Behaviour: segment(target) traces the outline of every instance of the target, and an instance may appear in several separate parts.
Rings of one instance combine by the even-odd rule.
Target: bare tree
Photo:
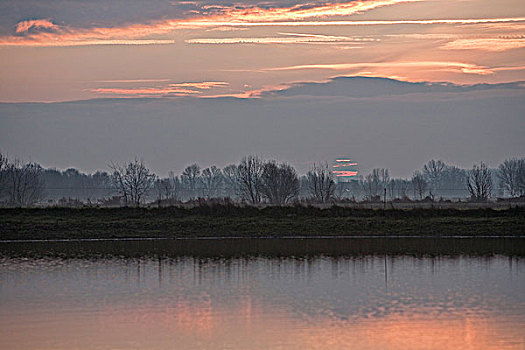
[[[238,191],[241,198],[248,201],[249,203],[254,204],[260,203],[261,199],[261,179],[264,168],[263,166],[263,162],[259,157],[251,155],[243,158],[237,168],[236,174],[237,186]]]
[[[334,195],[334,199],[338,201],[341,201],[349,197],[349,196],[352,192],[352,182],[342,181],[337,181],[335,186]]]
[[[171,205],[172,204],[179,200],[181,195],[182,187],[182,182],[180,178],[176,175],[175,175],[173,171],[168,172],[168,179],[167,177],[169,188],[168,186],[168,191],[166,192],[168,196],[167,197],[170,201]]]
[[[517,185],[520,195],[524,195],[525,193],[525,159],[521,159],[523,160],[520,163],[520,167],[518,168]]]
[[[393,180],[397,184],[395,185],[396,191],[396,196],[403,199],[408,198],[408,193],[410,185],[410,181],[405,179],[396,179],[398,180]]]
[[[163,200],[169,205],[173,205],[179,198],[179,195],[181,187],[180,181],[176,175],[172,172],[170,172],[167,178],[161,179],[156,179],[154,187],[156,191],[158,200],[160,205]]]
[[[430,187],[430,190],[435,192],[440,186],[443,175],[446,169],[446,166],[444,162],[440,160],[431,160],[426,164],[424,165],[423,170],[423,174],[426,180]]]
[[[396,196],[397,182],[395,179],[391,179],[387,185],[388,195],[390,199],[394,199]]]
[[[382,168],[374,168],[371,173],[366,176],[363,182],[364,190],[370,200],[374,197],[376,197],[382,193],[384,188],[388,188],[387,187],[389,183],[389,178],[390,178],[388,169]]]
[[[199,183],[200,168],[197,164],[188,165],[184,170],[181,175],[181,180],[188,190],[190,199],[194,198],[197,194],[197,187]]]
[[[35,163],[27,163],[23,164],[20,160],[16,159],[12,162],[7,162],[7,166],[5,167],[6,183],[6,189],[8,193],[10,204],[20,206],[26,206],[35,204],[42,199],[44,184],[42,176],[42,170],[41,166]]]
[[[270,203],[282,205],[287,203],[299,194],[299,179],[296,170],[288,164],[284,163],[279,164],[274,161],[267,161],[264,165],[261,177],[261,192],[263,195]]]
[[[144,165],[143,161],[135,158],[124,166],[114,163],[110,166],[113,172],[111,179],[114,187],[123,198],[126,206],[130,204],[138,207],[146,193],[151,189],[154,184],[156,176]]]
[[[223,183],[224,187],[225,195],[232,198],[240,191],[238,191],[237,170],[237,165],[233,164],[227,165],[229,166],[224,167],[222,171],[223,175]]]
[[[497,175],[503,188],[509,192],[512,197],[520,196],[525,194],[525,159],[518,159],[514,158],[505,160],[501,165],[500,163],[498,170]]]
[[[321,165],[314,165],[312,168],[307,174],[307,182],[308,190],[312,198],[317,201],[321,203],[326,203],[330,201],[333,197],[335,189],[335,183],[333,174],[327,164]]]
[[[478,201],[486,201],[491,195],[493,185],[491,172],[482,161],[478,167],[478,165],[474,165],[468,176],[467,187],[472,199]]]
[[[466,186],[468,171],[459,168],[455,166],[446,166],[441,178],[441,194],[447,194],[459,197],[467,195]]]
[[[173,205],[178,201],[180,197],[181,187],[181,182],[178,177],[171,171],[170,171],[167,178],[161,179],[157,179],[155,182],[155,188],[157,193],[157,197],[159,201],[159,205],[163,199],[169,205]]]
[[[4,195],[6,188],[7,168],[8,164],[8,160],[7,156],[0,153],[0,201],[1,201]]]
[[[411,180],[414,192],[414,195],[419,197],[420,201],[423,197],[427,189],[428,185],[427,181],[425,179],[424,175],[419,171],[415,171],[413,175]]]
[[[210,168],[207,168],[202,171],[202,178],[203,186],[205,194],[208,198],[212,198],[217,196],[218,192],[223,181],[223,176],[221,170],[215,166],[211,166]]]

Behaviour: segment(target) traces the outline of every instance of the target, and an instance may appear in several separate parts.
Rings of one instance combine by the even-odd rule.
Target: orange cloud
[[[284,90],[292,86],[288,84],[280,84],[278,85],[265,86],[259,89],[255,89],[239,92],[212,95],[204,96],[199,97],[206,98],[212,98],[231,97],[244,99],[253,98],[261,98],[265,93],[270,92],[275,92],[279,91]]]
[[[352,163],[346,163],[338,164],[331,166],[334,168],[345,167],[354,166],[358,164],[355,162],[350,162]]]
[[[193,94],[198,94],[202,92],[188,89],[183,89],[167,87],[168,88],[139,88],[135,89],[115,88],[99,88],[89,90],[95,93],[107,94],[128,95],[140,96],[163,95],[174,95],[181,96]]]
[[[336,16],[347,16],[371,10],[376,8],[400,3],[413,2],[418,2],[423,0],[370,0],[366,1],[356,1],[341,3],[329,4],[307,8],[304,8],[302,4],[294,6],[290,8],[263,8],[255,7],[246,9],[226,8],[219,15],[211,16],[207,18],[194,19],[183,22],[194,25],[203,24],[207,22],[265,22],[290,21],[300,21],[311,18],[322,18]]]
[[[313,34],[283,33],[278,33],[281,34],[286,35],[286,37],[256,37],[220,38],[207,38],[186,40],[186,43],[195,44],[297,44],[320,43],[360,42],[371,41],[379,41],[379,39],[357,37],[337,36]]]
[[[198,89],[207,90],[216,87],[222,87],[230,84],[226,82],[187,82],[185,83],[180,83],[170,84],[171,87],[189,87]]]
[[[375,20],[353,21],[348,20],[338,21],[266,21],[252,22],[232,21],[226,22],[206,20],[196,20],[189,22],[180,23],[180,26],[202,27],[211,26],[238,26],[242,27],[257,26],[370,26],[393,25],[432,25],[441,24],[464,25],[502,23],[506,23],[525,22],[525,17],[515,17],[511,18],[491,18],[469,19],[433,19],[411,20]]]
[[[120,27],[100,27],[88,29],[79,29],[55,25],[50,20],[44,19],[25,21],[18,23],[16,30],[18,34],[22,33],[26,35],[8,36],[0,37],[0,46],[69,46],[92,45],[149,45],[174,43],[170,40],[135,40],[149,36],[166,34],[181,28],[224,27],[269,26],[362,26],[369,25],[430,24],[485,24],[525,22],[525,17],[507,18],[449,19],[404,20],[382,21],[303,21],[314,18],[343,17],[371,10],[380,7],[410,2],[417,2],[423,0],[369,0],[330,4],[305,8],[299,5],[288,8],[261,8],[255,7],[246,9],[230,8],[220,8],[217,14],[186,19],[171,19],[155,21],[145,24],[136,24]],[[48,31],[37,31],[41,29],[53,29],[52,34]],[[38,32],[29,32],[33,28]]]
[[[89,91],[99,94],[103,94],[126,95],[136,97],[159,96],[166,96],[166,95],[179,97],[202,94],[202,90],[207,90],[218,87],[223,87],[229,83],[224,82],[189,82],[168,84],[167,86],[131,88],[98,88],[92,89]],[[122,81],[126,83],[133,82],[147,82],[147,80],[134,80],[130,81]]]
[[[493,73],[493,69],[484,66],[480,66],[473,64],[458,62],[425,61],[414,61],[412,62],[370,62],[354,63],[332,64],[320,64],[300,65],[284,67],[268,68],[265,70],[272,71],[288,70],[311,69],[349,70],[355,69],[378,68],[415,68],[431,70],[434,69],[450,69],[464,73],[471,74],[487,75]]]
[[[104,94],[127,95],[137,97],[154,96],[156,95],[160,96],[167,95],[180,96],[184,96],[201,93],[202,92],[186,89],[164,88],[139,88],[135,89],[115,88],[98,88],[94,89],[89,90],[95,93]]]
[[[457,50],[478,50],[499,52],[513,49],[517,49],[525,47],[525,39],[520,37],[521,38],[497,38],[475,39],[458,39],[450,42],[441,47],[442,49]]]
[[[22,21],[18,23],[16,29],[16,33],[21,33],[26,32],[31,29],[33,28],[38,29],[58,29],[58,26],[53,23],[49,20],[45,19],[40,19],[36,20],[32,20]]]
[[[47,34],[39,34],[38,37],[32,36],[29,40],[25,37],[12,37],[5,39],[0,39],[0,46],[21,46],[44,47],[60,47],[81,46],[104,45],[158,45],[173,44],[175,40],[133,40],[113,39],[109,40],[103,39],[93,39],[85,40],[78,37],[73,39],[73,35],[69,35],[53,38],[53,35],[49,35]]]
[[[138,83],[142,83],[161,82],[168,82],[171,80],[169,79],[125,79],[123,80],[104,80],[96,81],[94,82],[103,83],[131,83],[129,84]]]
[[[337,177],[344,177],[355,176],[359,173],[356,171],[332,171],[335,175]]]
[[[27,33],[23,36],[5,36],[0,38],[0,45],[5,46],[73,46],[82,45],[82,42],[88,41],[90,46],[102,41],[106,44],[137,44],[137,42],[121,41],[117,43],[113,40],[127,40],[148,37],[146,36],[165,34],[182,27],[221,26],[214,23],[224,22],[226,26],[260,21],[272,22],[279,21],[298,21],[311,18],[323,18],[333,16],[347,16],[385,6],[401,3],[421,1],[422,0],[367,0],[330,4],[305,8],[299,5],[288,8],[271,8],[265,9],[257,7],[245,9],[231,8],[220,8],[218,14],[187,19],[170,19],[152,22],[147,24],[137,24],[121,27],[82,29],[58,26],[45,19],[20,22],[17,27],[17,33]],[[53,33],[45,32],[32,33],[26,32],[31,28],[40,28],[53,29]],[[164,42],[151,41],[146,44],[159,44]]]

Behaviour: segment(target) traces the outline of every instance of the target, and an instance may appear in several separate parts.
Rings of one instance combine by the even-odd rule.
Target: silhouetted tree
[[[224,187],[225,195],[232,198],[238,194],[237,171],[237,165],[231,164],[225,167],[224,167],[222,171],[223,175],[223,183]]]
[[[508,191],[510,195],[514,197],[519,196],[525,194],[525,159],[518,159],[514,158],[512,159],[506,159],[503,163],[499,165],[497,175],[503,188]]]
[[[188,195],[191,199],[197,196],[196,190],[198,186],[199,182],[200,168],[197,164],[188,165],[184,170],[181,175],[181,179],[183,183],[186,187],[189,193]]]
[[[240,197],[252,204],[260,203],[261,199],[261,178],[263,171],[263,162],[259,157],[250,155],[242,159],[236,170],[236,182]]]
[[[484,201],[488,199],[491,195],[493,185],[491,172],[482,161],[478,167],[478,165],[474,165],[468,176],[467,188],[470,194],[472,200],[480,201]]]
[[[287,203],[295,197],[296,197],[299,191],[299,180],[295,169],[291,166],[285,163],[278,164],[276,161],[269,161],[264,164],[261,179],[261,192],[263,195],[270,203],[282,205]]]
[[[202,181],[205,194],[208,198],[216,197],[221,185],[223,181],[223,176],[221,170],[215,166],[211,166],[210,168],[207,168],[202,171]]]
[[[6,183],[7,169],[8,161],[7,156],[0,153],[0,199],[1,201],[3,197],[6,189]]]
[[[365,193],[369,199],[371,199],[382,194],[384,188],[387,188],[389,181],[389,173],[388,169],[382,168],[374,168],[372,172],[365,177],[363,184]]]
[[[142,160],[135,159],[124,166],[114,163],[110,166],[113,172],[112,177],[112,182],[114,187],[123,198],[126,206],[130,204],[138,207],[146,193],[151,189],[154,184],[156,176],[145,166]]]
[[[156,179],[155,184],[155,188],[157,195],[158,200],[160,205],[162,201],[170,205],[175,204],[179,199],[180,194],[181,190],[181,182],[174,172],[170,171],[167,178],[160,179]]]
[[[427,189],[428,184],[423,175],[420,171],[415,171],[413,175],[411,180],[415,196],[418,195],[419,199],[423,199],[423,197]]]
[[[306,174],[307,180],[307,184],[309,192],[311,197],[318,202],[322,203],[326,203],[330,201],[333,197],[335,189],[335,183],[333,174],[327,164],[321,165],[314,165],[311,170]]]
[[[442,179],[445,171],[446,170],[446,166],[444,162],[440,160],[431,160],[426,164],[424,165],[423,170],[423,174],[427,182],[430,187],[430,190],[436,192],[440,187],[442,183]]]
[[[12,205],[22,206],[33,205],[42,199],[44,184],[42,177],[42,167],[35,163],[27,163],[23,164],[20,160],[16,159],[13,162],[7,162],[5,169],[6,173],[6,188],[11,206]]]

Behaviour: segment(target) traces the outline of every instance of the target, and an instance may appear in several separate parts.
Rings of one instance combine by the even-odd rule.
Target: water
[[[95,246],[70,243],[55,243],[16,245],[4,243],[0,250],[0,349],[383,349],[525,349],[525,259],[520,255],[499,253],[469,254],[462,253],[429,255],[405,254],[389,252],[363,253],[363,243],[346,243],[360,246],[358,253],[340,254],[341,241],[326,242],[320,251],[302,248],[292,256],[281,251],[270,254],[243,254],[234,249],[235,241],[218,243],[231,246],[226,254],[219,254],[208,246],[197,256],[189,252],[163,250],[160,254],[138,254],[139,242],[104,244],[106,254],[94,256]],[[142,242],[146,248],[159,252],[159,248]],[[179,242],[175,244],[180,249],[188,247]],[[211,242],[192,243],[203,246]]]

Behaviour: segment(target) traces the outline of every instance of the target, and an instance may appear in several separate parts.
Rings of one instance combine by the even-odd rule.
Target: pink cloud
[[[467,74],[488,75],[493,74],[494,70],[488,67],[469,63],[459,62],[437,61],[409,61],[405,62],[372,62],[350,63],[318,64],[299,65],[273,68],[267,68],[268,71],[295,70],[322,69],[344,71],[350,71],[358,69],[410,69],[408,68],[424,70],[442,70],[447,69],[455,72],[459,72]]]
[[[355,176],[359,173],[356,171],[331,171],[336,175],[334,176],[338,177]]]
[[[134,96],[143,96],[166,95],[170,95],[183,96],[202,93],[199,91],[177,88],[167,87],[165,88],[139,88],[135,89],[117,88],[99,88],[89,90],[95,93],[104,94],[129,95]]]
[[[97,94],[124,95],[135,97],[158,96],[173,96],[177,97],[203,94],[203,90],[227,86],[228,82],[211,82],[205,81],[203,82],[192,82],[176,83],[153,87],[123,88],[119,87],[99,88],[91,89],[90,91]],[[147,80],[130,80],[133,82],[147,82]],[[119,82],[129,83],[130,81],[121,81]]]
[[[457,39],[446,44],[441,48],[452,50],[478,50],[499,52],[508,50],[517,49],[525,47],[525,38],[521,37],[515,38],[484,38],[462,39]]]
[[[23,36],[8,36],[0,37],[0,45],[7,46],[76,46],[87,40],[92,45],[104,40],[106,44],[137,44],[137,42],[116,42],[111,40],[128,40],[169,33],[179,28],[216,26],[216,22],[223,22],[227,25],[247,23],[258,21],[270,22],[285,21],[299,21],[312,18],[324,18],[334,16],[347,16],[385,6],[409,2],[416,2],[422,0],[368,0],[329,4],[307,8],[300,5],[287,8],[262,8],[256,7],[241,9],[234,7],[219,8],[217,14],[186,19],[167,19],[144,24],[136,24],[120,27],[100,27],[88,29],[79,29],[55,25],[49,20],[43,19],[20,22],[17,26],[16,33],[28,33]],[[32,33],[27,32],[31,28],[40,28],[53,29],[53,33],[44,32]],[[147,44],[154,44],[163,43],[153,41]]]
[[[45,19],[39,19],[37,20],[32,20],[22,21],[18,23],[16,29],[16,33],[21,33],[26,32],[33,28],[40,29],[42,28],[47,29],[58,29],[58,26],[53,23],[49,20]]]

